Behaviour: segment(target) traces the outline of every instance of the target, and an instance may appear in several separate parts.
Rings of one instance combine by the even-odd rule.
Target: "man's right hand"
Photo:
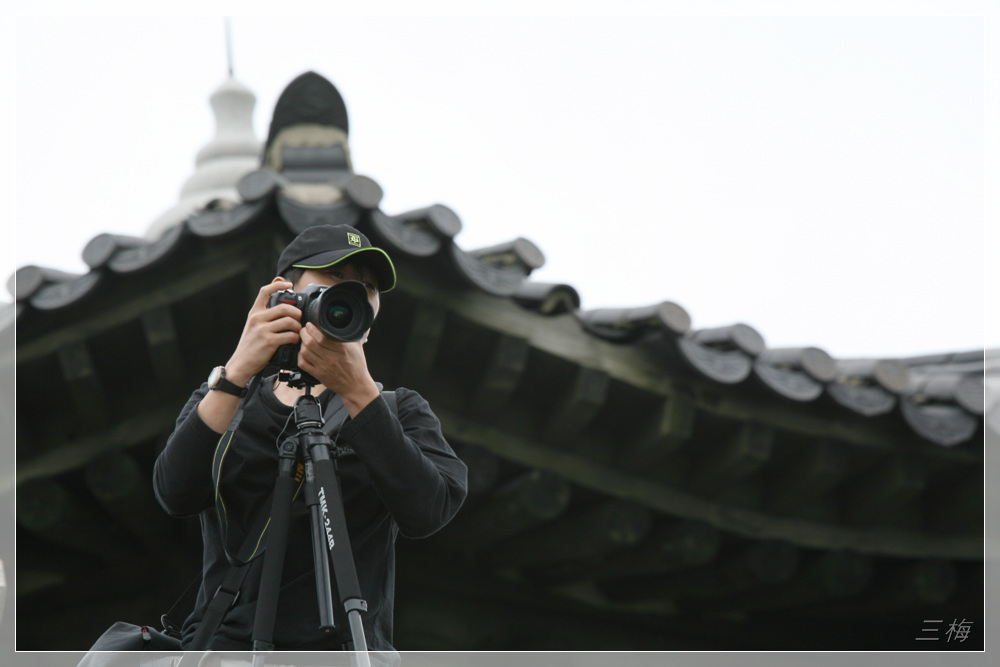
[[[226,364],[226,376],[229,381],[241,387],[246,386],[252,377],[265,368],[280,345],[300,343],[301,310],[289,304],[279,304],[271,308],[267,307],[271,295],[281,290],[293,288],[292,282],[277,280],[261,288],[247,318],[244,330],[234,353]],[[229,393],[210,390],[198,405],[197,412],[207,426],[217,433],[223,433],[236,412],[240,398]]]
[[[292,289],[292,283],[282,280],[277,280],[261,288],[255,301],[249,312],[244,329],[236,349],[226,366],[227,379],[240,386],[245,386],[251,378],[265,368],[279,347],[286,344],[296,344],[300,342],[301,319],[302,311],[296,307],[289,304],[278,304],[271,308],[267,307],[271,295],[282,290]]]

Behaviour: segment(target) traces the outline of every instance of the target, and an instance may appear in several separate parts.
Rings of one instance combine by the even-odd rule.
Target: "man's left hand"
[[[341,342],[326,337],[314,323],[308,323],[301,331],[301,344],[298,362],[300,369],[310,374],[326,387],[340,395],[352,418],[358,414],[373,400],[379,396],[379,390],[369,372],[362,342]]]

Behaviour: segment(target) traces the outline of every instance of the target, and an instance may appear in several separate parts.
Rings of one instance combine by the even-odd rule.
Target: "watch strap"
[[[241,387],[224,378],[221,378],[213,389],[225,392],[238,397],[241,398],[245,397],[247,393],[247,387]]]
[[[237,385],[228,380],[225,376],[225,367],[221,366],[216,368],[213,374],[217,372],[220,375],[213,385],[211,377],[209,381],[209,390],[218,390],[242,398],[246,396],[248,392],[248,388]]]

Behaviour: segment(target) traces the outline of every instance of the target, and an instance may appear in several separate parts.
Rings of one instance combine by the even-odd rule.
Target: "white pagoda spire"
[[[158,217],[148,228],[145,235],[147,239],[156,240],[168,229],[182,222],[214,200],[220,199],[235,204],[241,201],[235,185],[246,174],[259,168],[262,144],[257,140],[252,123],[252,115],[256,100],[251,91],[232,77],[230,67],[230,75],[213,93],[210,98],[216,121],[216,136],[198,152],[195,162],[195,171],[182,185],[179,202]]]

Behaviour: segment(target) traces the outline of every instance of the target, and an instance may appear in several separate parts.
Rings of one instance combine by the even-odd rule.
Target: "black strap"
[[[264,538],[270,515],[263,512],[248,532],[241,545],[237,550],[230,549],[230,542],[226,507],[220,492],[221,471],[225,456],[237,434],[238,428],[243,416],[243,401],[224,433],[220,438],[213,457],[212,474],[215,498],[216,512],[222,534],[222,541],[225,555],[233,566],[240,566],[251,561],[262,553],[265,545]],[[256,375],[248,386],[248,397],[264,382]]]
[[[231,567],[224,578],[223,582],[211,600],[189,646],[186,650],[196,651],[206,649],[210,640],[218,629],[225,615],[238,598],[239,593],[250,567],[250,562]]]
[[[323,431],[335,441],[337,433],[348,417],[347,409],[340,395],[334,394],[328,401],[325,407],[323,418],[324,420]]]
[[[165,614],[161,615],[161,623],[164,633],[168,635],[179,639],[182,635],[182,630],[183,622],[187,616],[182,618],[177,614],[184,613],[188,613],[195,605],[198,592],[202,578],[201,574],[195,577],[182,594]]]
[[[224,578],[223,582],[210,602],[190,645],[187,650],[203,650],[217,630],[229,608],[233,607],[251,564],[247,562],[231,567]],[[198,575],[190,584],[166,614],[161,616],[161,622],[165,633],[178,639],[182,637],[182,622],[176,622],[177,613],[194,608],[203,575]],[[248,536],[247,543],[251,542]]]
[[[220,377],[215,386],[210,388],[217,390],[239,397],[241,399],[247,395],[249,391],[248,387],[242,387],[230,381],[224,377]]]
[[[337,394],[333,394],[332,398],[329,399],[324,409],[324,425],[323,429],[336,443],[336,436],[343,424],[347,418],[347,409],[341,397]],[[376,383],[381,395],[386,402],[392,413],[398,417],[398,406],[395,391],[382,391],[383,384]]]
[[[383,397],[386,401],[392,413],[398,417],[398,406],[397,399],[395,391],[385,391],[381,393]]]

